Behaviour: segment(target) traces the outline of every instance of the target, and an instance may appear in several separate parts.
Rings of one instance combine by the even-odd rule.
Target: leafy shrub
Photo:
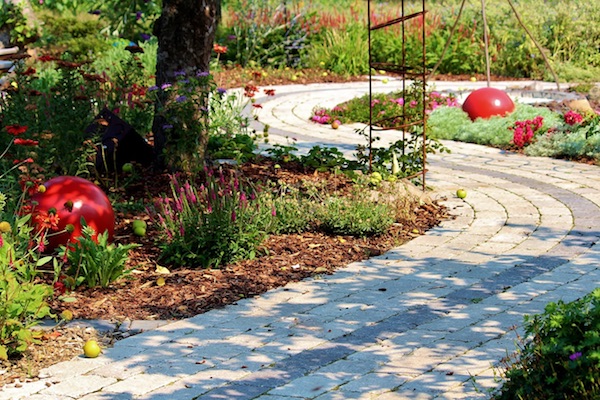
[[[82,220],[82,236],[78,238],[77,242],[67,247],[61,245],[60,256],[62,257],[66,256],[70,264],[66,274],[74,287],[84,284],[91,288],[100,287],[106,288],[114,281],[130,273],[130,270],[125,270],[125,265],[128,259],[128,255],[129,251],[140,246],[136,244],[117,245],[108,243],[108,232],[106,231],[97,235],[97,241],[91,238],[95,233],[93,229],[85,224],[85,220]]]
[[[505,380],[501,388],[494,398],[497,400],[508,399],[596,399],[600,397],[600,289],[596,289],[581,299],[568,303],[562,301],[548,304],[542,314],[525,317],[525,332],[529,338],[513,356],[504,359]]]
[[[333,146],[332,148],[317,146],[313,146],[309,151],[307,155],[300,157],[300,162],[307,167],[308,167],[320,172],[330,171],[338,169],[347,169],[352,163],[344,157],[343,153]]]
[[[0,31],[7,31],[12,44],[17,45],[21,47],[35,40],[37,36],[36,30],[27,24],[27,20],[23,12],[22,4],[14,2],[2,2],[0,5]]]

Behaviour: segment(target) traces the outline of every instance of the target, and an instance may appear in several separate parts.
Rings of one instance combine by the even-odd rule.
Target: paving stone
[[[40,394],[44,394],[62,396],[68,396],[76,398],[81,397],[87,394],[95,392],[108,386],[116,382],[116,379],[102,377],[95,375],[81,375],[74,377],[65,379],[58,383],[40,391]]]

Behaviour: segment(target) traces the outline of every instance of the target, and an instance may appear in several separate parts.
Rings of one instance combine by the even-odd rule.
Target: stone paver
[[[142,332],[119,342],[95,360],[77,358],[46,369],[38,381],[0,388],[0,399],[267,399],[487,399],[487,390],[496,388],[495,369],[504,355],[515,349],[514,341],[522,331],[523,315],[540,312],[549,301],[577,299],[600,285],[600,249],[596,244],[600,236],[600,170],[596,166],[519,155],[471,144],[443,142],[452,152],[430,156],[427,184],[434,188],[433,197],[441,200],[456,218],[447,220],[424,235],[381,256],[349,265],[332,275],[295,283],[225,308],[166,325],[130,323],[124,328]],[[352,125],[335,130],[308,122],[313,107],[334,105],[369,91],[366,83],[275,87],[277,96],[256,98],[262,105],[255,128],[270,124],[270,142],[285,144],[293,137],[301,153],[316,145],[335,146],[350,156],[359,140]],[[469,91],[483,83],[437,82],[437,90]],[[393,80],[388,85],[376,84],[376,90],[396,90],[401,83]],[[467,199],[459,200],[453,194],[461,187],[468,191]],[[383,142],[396,140],[397,132],[383,132]],[[494,85],[505,90],[520,83],[500,82]]]

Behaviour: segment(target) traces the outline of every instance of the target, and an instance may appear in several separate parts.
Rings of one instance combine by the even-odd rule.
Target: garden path
[[[334,274],[289,285],[228,307],[172,323],[120,341],[96,359],[77,358],[46,369],[41,380],[0,390],[0,399],[261,399],[473,399],[489,397],[485,389],[497,387],[493,366],[512,349],[524,315],[541,312],[549,301],[577,299],[600,285],[600,249],[596,244],[600,235],[600,169],[594,166],[544,158],[533,158],[476,145],[446,142],[452,154],[431,155],[427,182],[434,190],[432,195],[443,202],[455,217],[410,242],[380,256],[352,264]],[[357,140],[352,127],[346,125],[337,130],[307,122],[313,106],[331,106],[367,91],[365,83],[276,87],[276,97],[261,98],[260,121],[269,124],[271,143],[286,143],[286,136],[297,138],[297,147],[307,150],[314,145],[334,145],[350,153]],[[468,197],[462,201],[453,194],[461,187],[467,189]],[[444,83],[464,87],[473,83]]]

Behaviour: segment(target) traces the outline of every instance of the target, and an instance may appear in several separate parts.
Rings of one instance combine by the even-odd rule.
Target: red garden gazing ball
[[[94,229],[95,233],[93,237],[95,240],[99,233],[108,232],[111,239],[114,232],[115,218],[111,204],[105,193],[95,184],[85,179],[72,176],[59,176],[44,183],[45,190],[39,191],[31,197],[34,204],[34,216],[46,212],[55,212],[59,218],[58,227],[59,234],[48,233],[48,244],[45,250],[52,251],[60,245],[66,245],[69,241],[74,244],[81,235],[81,218],[83,217],[87,225]],[[68,228],[69,232],[65,231],[66,225],[73,225]]]
[[[499,89],[487,87],[475,90],[467,96],[463,104],[462,108],[469,116],[472,121],[474,121],[478,118],[488,119],[493,116],[504,116],[511,113],[515,107],[514,103],[507,93]]]

